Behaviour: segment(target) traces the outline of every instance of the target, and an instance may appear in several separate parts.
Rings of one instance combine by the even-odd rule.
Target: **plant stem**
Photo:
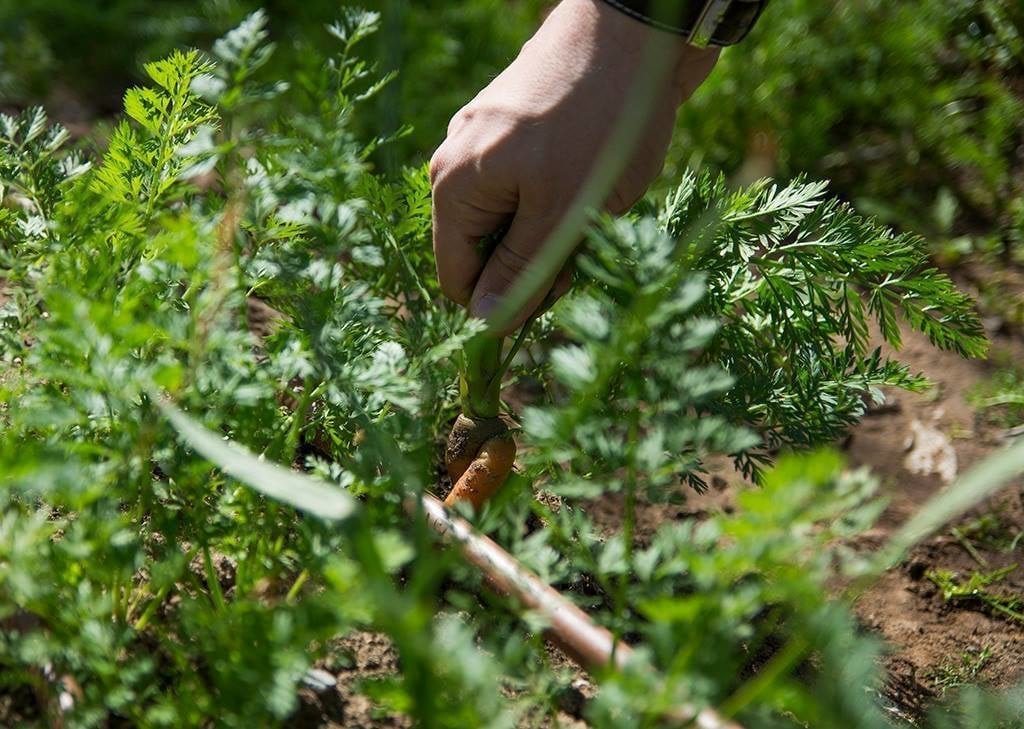
[[[290,604],[295,601],[301,589],[310,576],[308,569],[303,569],[299,574],[285,597],[285,601]]]
[[[1003,602],[1000,598],[987,594],[983,594],[981,598],[989,607],[1019,622],[1024,623],[1024,614],[1013,609]]]
[[[469,340],[464,347],[464,359],[460,385],[463,413],[469,417],[480,418],[495,418],[499,414],[502,371],[502,350],[503,338],[494,336],[485,332]]]
[[[987,561],[975,548],[969,538],[967,538],[959,528],[951,528],[951,534],[958,543],[968,554],[976,562],[981,566],[985,568],[989,566]]]
[[[484,332],[471,339],[464,347],[464,358],[460,386],[463,411],[468,417],[483,418],[493,418],[498,416],[500,408],[500,395],[502,379],[525,340],[533,323],[537,319],[535,314],[525,322],[506,354],[502,357],[504,339]]]
[[[810,647],[808,641],[801,637],[794,637],[752,678],[741,685],[720,707],[720,714],[728,719],[734,716],[772,687],[777,685],[783,675],[788,671],[806,654]]]
[[[156,595],[147,605],[143,613],[134,623],[133,628],[135,632],[142,632],[148,625],[156,611],[163,602],[169,592],[171,585],[169,584],[161,588]]]
[[[502,363],[499,376],[503,376],[510,366],[516,354],[517,354],[526,338],[532,325],[538,316],[534,314],[525,322],[505,357]]]
[[[204,569],[208,588],[214,608],[218,611],[222,611],[226,609],[226,605],[216,571],[214,567],[210,550],[208,546],[204,546],[203,551]]]

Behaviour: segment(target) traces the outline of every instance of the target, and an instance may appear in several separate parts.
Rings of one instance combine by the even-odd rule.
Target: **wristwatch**
[[[635,18],[658,28],[683,35],[689,44],[700,47],[733,45],[743,39],[750,31],[768,0],[603,0],[608,4]]]

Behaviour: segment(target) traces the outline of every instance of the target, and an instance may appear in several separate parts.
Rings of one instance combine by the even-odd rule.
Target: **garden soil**
[[[902,566],[887,573],[856,605],[856,613],[865,626],[878,632],[892,647],[885,661],[888,674],[886,694],[899,708],[915,714],[942,691],[942,678],[985,655],[976,680],[1002,689],[1024,679],[1024,625],[994,613],[975,600],[950,603],[928,576],[932,570],[946,570],[964,576],[974,571],[988,572],[1024,562],[1024,539],[1016,539],[1024,530],[1024,487],[1018,478],[999,494],[972,509],[968,514],[913,550]],[[938,384],[933,393],[922,395],[894,394],[891,405],[867,418],[855,429],[845,449],[852,464],[869,466],[882,480],[882,489],[891,502],[876,528],[862,537],[855,545],[864,551],[877,548],[928,499],[946,485],[951,461],[960,473],[1015,437],[1024,437],[978,412],[970,402],[970,395],[1001,361],[1024,362],[1024,348],[1019,341],[993,335],[993,352],[989,362],[970,361],[934,349],[920,336],[909,336],[900,357]],[[1024,567],[1022,563],[996,589],[1024,595]],[[994,525],[991,533],[974,539],[980,519]]]

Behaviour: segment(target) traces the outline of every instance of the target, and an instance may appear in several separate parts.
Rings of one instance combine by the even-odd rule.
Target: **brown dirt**
[[[300,707],[288,725],[296,727],[319,727],[323,729],[360,729],[364,728],[385,729],[404,729],[412,726],[411,720],[401,715],[383,710],[360,692],[361,684],[397,674],[399,665],[397,654],[388,638],[382,634],[363,631],[355,631],[331,645],[328,658],[317,663],[317,675],[323,675],[324,682],[316,686],[309,680],[299,693]]]
[[[1024,562],[1024,538],[1010,551],[1003,546],[973,539],[974,557],[950,531],[955,526],[965,530],[981,516],[995,517],[1008,541],[1024,530],[1024,486],[1020,479],[914,549],[902,566],[889,572],[855,603],[855,612],[865,627],[882,636],[890,648],[884,660],[887,678],[885,695],[897,712],[914,717],[941,694],[940,673],[960,667],[964,658],[990,652],[973,681],[999,688],[1012,686],[1024,678],[1024,625],[995,614],[975,601],[948,602],[927,575],[933,570],[947,570],[963,577],[978,569],[985,572]],[[880,480],[881,494],[891,502],[876,526],[854,544],[866,552],[881,546],[897,528],[945,486],[952,469],[960,473],[1006,443],[1008,430],[982,418],[969,400],[973,388],[993,374],[996,360],[1024,361],[1024,345],[1017,339],[994,335],[992,357],[985,361],[971,361],[934,349],[921,334],[907,334],[899,358],[934,381],[934,390],[921,394],[890,392],[884,405],[873,410],[852,432],[842,445],[851,466],[867,466]],[[725,461],[712,464],[712,487],[707,494],[688,496],[685,505],[641,504],[637,511],[637,539],[645,542],[664,520],[698,517],[713,511],[731,509],[734,490],[746,487]],[[619,521],[621,510],[617,496],[609,495],[595,501],[590,512],[596,522],[610,529]],[[1024,596],[1024,564],[1000,583],[1001,589]]]
[[[885,663],[888,673],[888,695],[900,708],[917,713],[939,690],[936,674],[961,663],[962,657],[987,649],[992,655],[977,674],[977,681],[1002,689],[1024,678],[1024,626],[984,609],[976,601],[949,603],[927,575],[932,570],[948,570],[965,577],[975,570],[989,571],[1023,561],[1024,540],[1018,541],[1014,550],[978,539],[969,540],[975,555],[946,528],[913,550],[903,566],[886,574],[874,588],[857,600],[856,612],[865,625],[877,631],[892,647]],[[861,538],[858,546],[869,550],[884,542],[891,532],[945,485],[937,473],[913,473],[908,468],[907,439],[915,425],[933,428],[946,437],[961,472],[1006,443],[1005,429],[980,417],[968,399],[972,389],[995,370],[991,361],[966,361],[950,353],[938,352],[919,336],[908,336],[901,358],[930,377],[938,385],[933,393],[922,395],[895,394],[892,406],[864,420],[854,431],[846,450],[852,465],[868,465],[881,479],[883,492],[892,500],[875,530]],[[1011,538],[1024,530],[1024,487],[1018,478],[1002,492],[979,505],[949,527],[967,529],[982,516],[996,517],[1004,536]],[[1019,341],[998,336],[993,340],[994,353],[1021,362],[1024,348]],[[1024,595],[1024,566],[1012,572],[1002,584],[1002,589]]]
[[[1024,627],[971,602],[947,602],[927,575],[938,568],[966,576],[974,570],[988,571],[1024,561],[1024,538],[1011,553],[982,539],[972,541],[974,556],[946,528],[914,549],[903,565],[889,572],[856,602],[855,611],[865,628],[877,632],[890,646],[883,663],[888,675],[884,694],[894,712],[914,717],[943,693],[939,676],[986,649],[990,655],[972,680],[998,688],[1010,686],[1024,678]],[[879,477],[882,494],[891,501],[876,527],[856,541],[855,546],[867,552],[878,547],[929,498],[942,489],[954,466],[959,473],[1006,443],[1005,429],[980,417],[968,399],[972,389],[996,370],[992,361],[967,361],[954,354],[937,351],[921,336],[908,333],[900,359],[929,377],[937,386],[925,394],[889,393],[886,404],[873,410],[842,444],[851,466],[868,466]],[[398,668],[390,645],[383,636],[359,633],[350,645],[357,667],[338,675],[338,693],[345,713],[322,713],[319,720],[298,726],[401,726],[395,716],[376,718],[371,704],[353,693],[360,679]],[[663,522],[731,510],[736,489],[747,487],[724,459],[712,464],[711,487],[705,495],[689,492],[683,505],[640,503],[637,510],[637,540],[644,543]],[[979,517],[994,514],[1006,536],[1024,532],[1024,486],[1019,479],[996,496],[979,505],[951,526],[967,527]],[[580,671],[571,685],[565,686],[566,706],[559,725],[579,725],[583,704],[595,689]],[[610,494],[592,501],[587,510],[597,525],[612,529],[621,521],[621,496]],[[1024,342],[1000,335],[994,336],[994,359],[1024,361]],[[1002,582],[1002,588],[1024,594],[1024,565]],[[303,720],[313,719],[304,693]],[[363,664],[375,667],[363,672]]]

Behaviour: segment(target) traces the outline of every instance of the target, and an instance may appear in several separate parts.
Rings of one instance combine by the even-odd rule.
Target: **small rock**
[[[1009,331],[1009,327],[1004,317],[996,315],[982,317],[982,324],[987,333],[994,334],[1006,333]]]
[[[927,425],[916,419],[909,424],[911,432],[906,442],[907,455],[904,460],[904,467],[911,473],[924,476],[936,475],[945,483],[951,483],[958,473],[958,461],[956,453],[948,437],[934,426]]]
[[[302,684],[317,693],[323,693],[334,688],[337,682],[335,676],[325,670],[317,668],[312,668],[305,673],[302,679]]]
[[[558,693],[557,700],[559,709],[574,718],[582,717],[588,700],[594,696],[595,692],[593,685],[581,678],[575,678],[570,685],[565,687]]]
[[[1017,425],[1019,426],[1012,427],[1002,431],[998,434],[998,438],[1002,440],[1010,440],[1024,435],[1024,425]]]
[[[901,413],[903,409],[900,400],[888,394],[883,401],[877,404],[873,403],[868,404],[864,414],[867,417]]]

